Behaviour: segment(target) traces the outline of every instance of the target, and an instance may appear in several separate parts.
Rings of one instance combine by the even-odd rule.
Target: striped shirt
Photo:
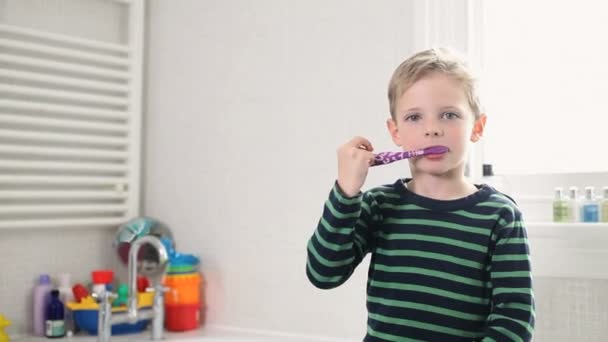
[[[335,288],[345,282],[367,253],[371,253],[367,285],[367,309],[368,313],[366,342],[379,341],[531,341],[535,316],[528,242],[521,214],[514,202],[507,196],[486,185],[477,185],[478,191],[466,197],[455,200],[436,200],[418,195],[408,190],[401,179],[392,184],[375,188],[351,198],[343,194],[336,182],[325,204],[321,219],[307,246],[307,275],[312,284],[321,289]]]

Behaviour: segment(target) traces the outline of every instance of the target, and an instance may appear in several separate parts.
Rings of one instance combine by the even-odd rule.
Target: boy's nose
[[[437,129],[427,129],[425,136],[442,136],[443,134],[443,132],[441,130]]]

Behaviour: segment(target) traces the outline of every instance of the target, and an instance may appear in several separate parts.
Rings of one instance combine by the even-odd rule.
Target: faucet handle
[[[171,291],[171,288],[163,285],[161,284],[160,284],[153,287],[147,287],[145,290],[146,293],[156,293],[163,294],[167,292]]]
[[[118,294],[110,291],[106,291],[104,294],[104,298],[105,296],[106,300],[109,299],[116,299],[118,298]]]
[[[91,294],[91,296],[99,303],[101,303],[106,302],[112,299],[117,299],[118,297],[118,295],[109,291],[105,291],[100,294],[94,293]]]

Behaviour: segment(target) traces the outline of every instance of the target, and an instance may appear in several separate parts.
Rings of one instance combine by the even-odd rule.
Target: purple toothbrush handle
[[[370,166],[382,165],[405,159],[423,155],[428,154],[440,154],[448,152],[449,148],[445,146],[433,146],[422,149],[409,151],[395,152],[382,152],[375,155],[373,160]]]
[[[421,154],[423,153],[415,153],[419,151],[405,151],[403,152],[383,152],[376,154],[372,163],[371,166],[383,165],[395,162],[401,160],[410,158]]]

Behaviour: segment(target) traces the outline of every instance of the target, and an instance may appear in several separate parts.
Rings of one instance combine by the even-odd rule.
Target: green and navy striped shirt
[[[408,190],[401,179],[392,184],[375,188],[351,198],[343,194],[336,183],[331,191],[318,226],[308,243],[307,276],[316,287],[326,289],[337,287],[346,281],[367,253],[371,253],[367,285],[367,303],[368,317],[366,342],[385,341],[531,341],[535,318],[528,241],[521,213],[514,202],[507,196],[486,185],[479,185],[475,193],[457,200],[436,200],[418,195]]]

